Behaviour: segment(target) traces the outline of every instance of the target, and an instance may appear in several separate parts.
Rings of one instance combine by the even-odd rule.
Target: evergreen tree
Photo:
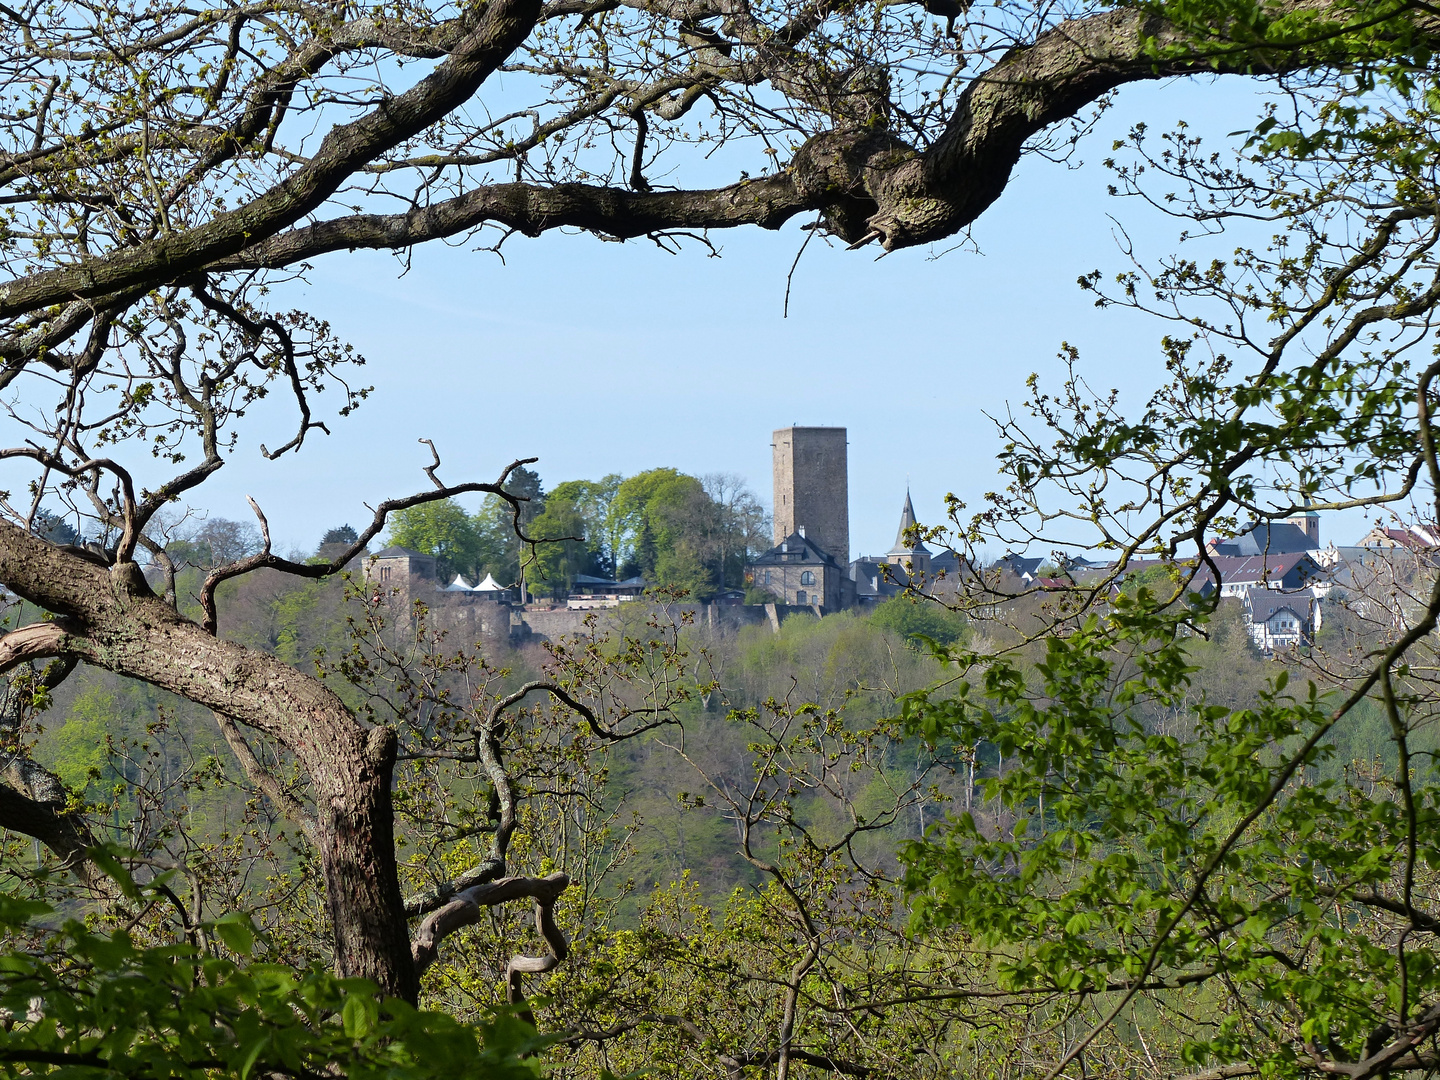
[[[67,519],[43,509],[36,513],[33,524],[35,534],[52,543],[64,545],[77,543],[78,531]]]
[[[348,524],[329,529],[325,533],[321,542],[322,547],[336,544],[347,545],[354,544],[358,537],[355,529]]]

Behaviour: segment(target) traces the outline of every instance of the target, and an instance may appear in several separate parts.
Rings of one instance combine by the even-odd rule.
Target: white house
[[[1244,597],[1247,619],[1252,639],[1259,648],[1267,653],[1311,642],[1321,626],[1321,606],[1318,598],[1308,589],[1295,592],[1286,592],[1260,587],[1248,589]]]

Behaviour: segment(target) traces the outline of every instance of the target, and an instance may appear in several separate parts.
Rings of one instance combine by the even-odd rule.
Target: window
[[[387,566],[381,569],[381,574],[380,576],[382,581],[386,581],[390,580],[391,568]]]
[[[769,585],[771,582],[771,572],[768,568],[764,571],[763,580],[764,584]]]
[[[796,596],[796,602],[799,606],[808,603],[806,590],[798,590]]]
[[[809,586],[813,585],[815,582],[815,576],[813,572],[807,570],[802,572],[800,579],[801,584]]]

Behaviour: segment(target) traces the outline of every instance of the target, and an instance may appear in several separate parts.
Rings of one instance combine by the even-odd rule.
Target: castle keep
[[[843,568],[849,561],[847,435],[844,427],[789,427],[773,432],[774,522],[774,545],[779,546],[793,534],[800,533],[829,555]]]
[[[958,560],[952,552],[934,556],[924,544],[906,535],[916,520],[907,490],[895,547],[884,556],[864,557],[851,561],[849,548],[847,430],[841,427],[788,427],[773,432],[774,547],[753,560],[746,568],[747,582],[754,589],[771,594],[780,605],[814,608],[820,614],[878,602],[901,591],[913,572],[958,571]]]

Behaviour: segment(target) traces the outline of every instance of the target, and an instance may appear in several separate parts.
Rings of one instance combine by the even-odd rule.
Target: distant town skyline
[[[436,441],[447,481],[489,480],[516,457],[536,456],[547,489],[559,481],[670,466],[692,474],[734,472],[770,505],[770,431],[793,424],[849,429],[851,555],[888,551],[908,485],[922,523],[939,523],[952,490],[975,510],[996,486],[994,416],[1025,399],[1025,377],[1034,370],[1053,388],[1064,379],[1056,354],[1064,341],[1079,347],[1085,376],[1096,389],[1119,388],[1124,405],[1137,411],[1164,374],[1158,339],[1173,327],[1132,311],[1098,310],[1074,281],[1097,266],[1107,278],[1127,265],[1115,241],[1113,213],[1153,257],[1173,247],[1173,228],[1142,207],[1106,196],[1112,174],[1098,163],[1137,117],[1184,119],[1223,136],[1259,110],[1255,83],[1225,79],[1127,88],[1079,150],[1076,170],[1031,155],[1022,161],[1004,199],[978,221],[964,250],[899,252],[881,259],[814,241],[795,269],[785,318],[786,275],[804,238],[798,220],[777,234],[751,229],[716,237],[723,258],[707,258],[699,245],[673,256],[643,242],[616,244],[559,233],[507,244],[504,264],[493,254],[435,245],[416,250],[408,268],[389,256],[358,251],[320,258],[304,280],[279,288],[280,303],[310,309],[371,361],[356,377],[377,392],[348,420],[326,416],[333,434],[313,433],[298,456],[265,463],[257,450],[293,435],[293,416],[278,397],[253,408],[236,454],[198,495],[210,514],[249,521],[248,494],[266,510],[279,547],[312,548],[325,529],[345,522],[361,526],[378,500],[426,488],[427,438]],[[1327,536],[1363,535],[1370,524],[1359,515],[1326,522]]]

